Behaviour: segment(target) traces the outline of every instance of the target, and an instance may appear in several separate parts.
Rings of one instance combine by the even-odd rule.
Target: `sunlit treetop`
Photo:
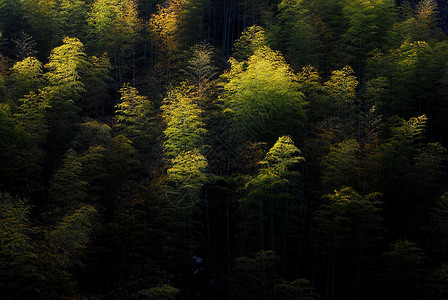
[[[202,110],[196,102],[191,86],[183,85],[172,89],[164,100],[162,107],[162,116],[167,126],[164,132],[166,139],[164,144],[165,152],[165,156],[173,158],[184,152],[201,148],[202,140],[202,135],[206,132],[204,123],[201,118]]]
[[[51,51],[49,62],[45,66],[48,71],[44,76],[47,79],[51,86],[58,87],[65,93],[79,97],[79,94],[84,91],[84,85],[81,80],[81,74],[86,71],[87,65],[87,57],[84,51],[84,45],[79,39],[75,38],[65,37],[63,40],[63,45],[55,48]]]
[[[280,53],[272,50],[266,46],[257,49],[247,62],[239,62],[231,57],[230,61],[231,69],[221,77],[225,80],[223,97],[226,101],[227,108],[226,112],[232,114],[242,132],[250,138],[260,141],[268,141],[273,143],[278,136],[284,134],[297,135],[303,120],[303,107],[305,103],[296,76],[293,72]]]
[[[338,101],[347,103],[351,103],[355,100],[356,96],[356,89],[358,85],[358,81],[353,70],[349,65],[340,70],[333,71],[329,80],[326,82],[324,84],[327,89],[328,93]]]
[[[151,103],[147,97],[139,94],[136,88],[132,87],[126,82],[120,90],[121,96],[121,102],[116,105],[116,114],[115,119],[117,123],[117,128],[121,131],[128,137],[132,139],[143,131],[150,129],[153,118],[153,108]]]
[[[163,6],[159,4],[157,13],[153,15],[150,21],[150,28],[160,39],[164,43],[170,48],[173,48],[177,45],[179,37],[179,31],[181,19],[181,14],[184,8],[184,0],[170,0]]]
[[[268,44],[265,30],[260,26],[252,26],[245,29],[242,33],[240,37],[234,42],[233,57],[239,61],[246,60],[255,53],[256,50],[264,46],[268,46]]]
[[[38,60],[34,57],[26,57],[26,58],[19,62],[15,63],[11,70],[12,71],[12,75],[18,80],[37,80],[42,76],[43,68],[43,64]]]
[[[289,168],[300,162],[305,160],[300,154],[300,150],[295,146],[292,140],[289,136],[281,136],[274,145],[269,151],[266,155],[265,159],[259,162],[262,166],[262,173],[273,173],[280,176],[286,173]]]
[[[91,33],[100,52],[105,50],[112,51],[111,48],[115,50],[125,45],[133,42],[137,37],[137,33],[142,27],[142,22],[139,18],[138,14],[137,3],[135,0],[95,0],[91,10],[89,13],[88,24],[92,28]]]
[[[214,54],[212,45],[205,43],[201,43],[196,45],[191,48],[192,56],[189,60],[186,69],[187,74],[190,80],[195,84],[198,89],[198,92],[201,93],[209,87],[211,80],[216,74],[217,69],[214,65],[213,60],[213,56]]]
[[[440,22],[437,1],[435,0],[421,0],[416,5],[415,9],[409,9],[407,17],[403,22],[396,24],[397,30],[403,39],[411,41],[428,41],[445,39],[445,35],[438,26]]]
[[[205,180],[205,175],[203,172],[207,166],[207,161],[205,157],[200,154],[198,150],[184,152],[172,160],[172,167],[168,171],[168,178],[173,181],[178,183],[189,184],[196,184],[201,181]]]

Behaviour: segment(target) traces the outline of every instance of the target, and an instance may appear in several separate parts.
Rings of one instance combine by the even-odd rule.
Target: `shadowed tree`
[[[70,149],[66,154],[61,166],[54,176],[50,188],[50,196],[52,199],[52,206],[60,213],[64,214],[83,203],[87,200],[88,195],[87,193],[88,183],[81,177],[82,173],[82,165],[75,151]]]
[[[31,238],[33,231],[30,220],[30,212],[31,208],[27,201],[12,196],[6,193],[0,192],[0,290],[4,299],[30,298],[37,298],[36,283],[38,277],[36,265],[35,245]]]
[[[320,255],[320,271],[318,275],[322,285],[329,287],[326,291],[326,297],[336,297],[349,298],[352,294],[356,300],[374,291],[370,285],[369,279],[373,275],[375,263],[382,237],[382,219],[379,199],[382,194],[374,193],[363,196],[359,194],[351,188],[342,188],[324,196],[325,203],[314,214],[316,225],[315,239],[317,244],[316,249]]]

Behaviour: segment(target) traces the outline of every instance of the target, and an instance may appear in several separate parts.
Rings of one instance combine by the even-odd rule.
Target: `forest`
[[[448,2],[440,0],[7,0],[0,0],[0,300],[16,299],[279,300],[359,300],[398,299],[437,300],[448,299],[448,113]]]

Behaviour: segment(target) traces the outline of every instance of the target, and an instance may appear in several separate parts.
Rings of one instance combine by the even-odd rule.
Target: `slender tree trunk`
[[[171,46],[168,46],[168,57],[166,73],[166,81],[165,85],[168,86],[170,74],[171,62]]]
[[[187,239],[186,222],[186,217],[185,213],[186,214],[185,210],[183,210],[183,215],[182,213],[183,220],[183,224],[182,224],[184,236],[184,248],[187,253]]]
[[[135,89],[135,44],[133,44],[132,49],[132,85]]]
[[[266,253],[263,249],[262,256],[262,266],[263,290],[264,290],[263,297],[265,299],[267,299],[267,284],[268,286],[267,280],[266,263]]]
[[[211,30],[212,14],[212,2],[213,1],[209,0],[208,13],[208,23],[207,38],[207,42],[209,42],[210,44],[211,38]]]
[[[356,299],[359,300],[361,299],[360,294],[361,296],[361,279],[362,261],[362,250],[363,240],[363,236],[362,227],[361,229],[361,233],[359,245],[359,249],[358,266],[357,270],[356,293]]]
[[[260,232],[261,250],[263,251],[265,250],[264,235],[264,223],[263,206],[263,199],[260,199],[259,204],[259,220]]]
[[[212,247],[213,251],[212,258],[212,278],[216,278],[216,269],[217,261],[216,263],[217,254],[217,250],[216,239],[217,235],[216,230],[217,230],[216,217],[214,217],[213,220],[213,243]],[[214,292],[215,294],[215,289]]]
[[[271,237],[271,244],[272,250],[275,254],[275,227],[274,216],[275,218],[274,211],[274,206],[272,196],[271,194],[271,199],[269,200],[270,210],[270,217]],[[273,280],[275,280],[276,274],[276,264],[275,259],[273,259],[272,264],[272,276]],[[273,288],[272,287],[273,282],[269,282],[269,289]],[[275,296],[274,295],[272,299],[275,300]]]
[[[311,283],[311,287],[315,288],[315,280],[317,265],[317,257],[319,242],[319,232],[316,239],[316,245],[314,251],[313,265],[312,272]]]
[[[420,273],[419,275],[420,269],[420,260],[421,259],[417,258],[417,262],[416,279],[416,300],[419,300],[419,293],[420,291],[419,292],[420,286]]]
[[[207,232],[207,236],[208,256],[208,260],[210,263],[211,255],[211,242],[210,225],[209,212],[209,208],[208,195],[207,190],[205,190],[206,214],[206,220]],[[213,274],[211,271],[211,266],[209,262],[210,279],[209,279],[212,286],[214,281]]]
[[[243,256],[245,252],[246,239],[247,233],[247,225],[245,212],[244,207],[243,205],[241,208],[241,219],[242,233],[241,244],[240,255],[238,256]]]
[[[336,243],[337,242],[333,241],[332,259],[332,281],[331,285],[332,289],[332,300],[335,300],[335,276],[336,258]]]
[[[286,199],[285,204],[284,223],[284,227],[283,246],[283,250],[282,269],[282,273],[283,277],[285,276],[286,268],[286,254],[288,235],[288,209],[289,211],[288,204],[288,199]]]
[[[269,201],[270,219],[270,223],[271,239],[271,243],[272,251],[275,251],[275,226],[274,205],[272,199],[272,197]]]
[[[115,71],[114,69],[115,77],[115,96],[116,100],[115,103],[118,103],[119,101],[119,92],[118,92],[120,87],[119,84],[119,74],[118,57],[117,51],[118,50],[114,49],[114,63]]]
[[[301,232],[299,238],[299,244],[297,256],[297,264],[296,273],[296,277],[299,277],[300,273],[301,263],[302,252],[303,246],[303,242],[305,231],[305,223],[302,215],[302,218],[301,223],[302,221]]]
[[[227,258],[227,279],[228,291],[227,300],[231,300],[231,272],[230,243],[230,234],[229,213],[229,202],[228,193],[226,193],[226,238]]]
[[[228,16],[228,11],[227,2],[231,0],[225,0],[224,3],[224,27],[222,39],[222,56],[225,57],[226,53],[226,41],[228,26],[227,20]]]

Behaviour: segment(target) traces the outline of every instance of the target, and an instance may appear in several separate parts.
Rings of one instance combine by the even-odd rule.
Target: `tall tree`
[[[114,70],[115,87],[117,92],[117,101],[118,99],[118,90],[125,80],[135,80],[136,56],[136,48],[139,41],[142,22],[138,16],[137,1],[133,0],[95,0],[89,13],[88,21],[89,29],[89,40],[88,45],[95,51],[96,55],[101,55],[105,50],[111,59]]]
[[[322,49],[320,40],[320,29],[325,29],[325,25],[316,13],[306,1],[295,1],[283,0],[278,6],[279,13],[277,17],[278,23],[271,34],[275,45],[279,47],[288,59],[296,67],[302,66],[306,64],[312,64],[316,66],[320,65],[320,57],[317,57],[318,50]],[[327,38],[332,34],[327,30]],[[319,26],[322,28],[317,28]]]
[[[422,275],[425,263],[425,255],[421,248],[418,247],[415,243],[405,240],[400,240],[391,245],[391,250],[385,253],[385,255],[389,263],[389,284],[391,296],[394,297],[419,298],[421,291],[421,285],[423,284]]]
[[[443,161],[446,149],[438,144],[424,143],[423,138],[426,127],[427,117],[423,115],[419,117],[412,118],[407,121],[397,118],[389,121],[391,129],[390,137],[383,146],[383,164],[385,199],[388,203],[388,210],[390,226],[401,232],[406,232],[411,237],[421,231],[423,224],[427,223],[427,214],[435,207],[438,198],[442,191],[442,186],[440,180],[440,162]],[[400,222],[395,222],[396,215],[400,215]]]
[[[61,38],[58,19],[57,2],[53,0],[25,0],[23,3],[25,24],[25,31],[31,35],[37,44],[36,50],[38,51],[40,60],[43,60],[49,53],[51,49],[58,45]]]
[[[437,1],[433,0],[422,0],[415,5],[413,9],[408,10],[408,13],[404,15],[404,20],[397,24],[398,31],[404,39],[407,39],[411,41],[424,41],[429,42],[443,39],[444,34],[439,26],[440,22],[439,16],[438,5]]]
[[[85,41],[86,36],[88,11],[89,9],[89,2],[84,0],[62,0],[58,2],[58,19],[61,35],[65,35],[79,38],[81,40]]]
[[[53,49],[50,56],[49,61],[44,67],[48,70],[44,75],[51,87],[53,87],[62,97],[66,97],[74,101],[79,100],[81,92],[84,92],[84,85],[81,79],[81,75],[86,72],[87,62],[87,57],[84,51],[84,44],[77,38],[64,37],[62,45]]]
[[[45,89],[45,93],[49,95],[49,103],[50,107],[47,111],[46,117],[50,133],[48,136],[47,147],[50,157],[56,161],[62,158],[63,154],[68,148],[75,135],[75,124],[78,123],[78,109],[80,100],[85,88],[82,78],[86,71],[88,65],[83,43],[79,39],[66,37],[63,41],[63,45],[57,47],[52,50],[49,61],[45,66],[48,71],[43,76],[48,80],[49,86]]]
[[[140,95],[136,89],[128,84],[124,84],[120,90],[121,96],[121,102],[116,105],[116,117],[115,115],[116,126],[119,132],[131,139],[139,150],[148,151],[151,147],[155,140],[155,135],[154,131],[155,123],[155,114],[153,105],[147,97]]]
[[[165,154],[168,158],[173,158],[187,151],[192,151],[196,149],[200,149],[203,144],[202,135],[205,131],[204,124],[201,119],[202,110],[194,99],[191,86],[182,85],[169,91],[167,96],[164,100],[164,104],[161,108],[163,112],[162,116],[167,126],[164,132],[166,139],[164,144]]]
[[[46,119],[46,112],[50,104],[50,96],[44,91],[37,93],[31,93],[18,100],[20,105],[16,110],[14,117],[16,121],[16,129],[18,138],[16,145],[19,151],[15,161],[11,163],[13,172],[10,174],[12,181],[22,188],[30,192],[43,190],[43,172],[45,164],[45,158],[46,154],[45,147],[45,143],[48,137],[49,129]]]
[[[8,88],[6,97],[12,105],[17,105],[17,100],[22,97],[33,92],[35,93],[39,91],[38,90],[43,88],[45,83],[43,76],[43,64],[38,60],[34,57],[27,57],[20,61],[15,63],[11,69],[11,74],[7,81],[11,88]]]
[[[39,297],[46,298],[75,297],[79,297],[79,292],[76,287],[78,274],[82,274],[83,267],[83,263],[87,254],[86,248],[91,240],[91,235],[95,225],[95,219],[97,212],[95,208],[89,205],[84,205],[72,210],[65,215],[53,226],[44,231],[46,238],[40,241],[38,255],[39,271],[43,279],[43,281]]]
[[[342,188],[324,196],[325,203],[315,212],[316,232],[316,248],[321,254],[320,271],[318,281],[322,280],[322,287],[327,286],[326,297],[336,297],[349,298],[360,299],[365,294],[371,293],[376,287],[370,285],[369,279],[373,274],[374,267],[379,255],[379,248],[381,240],[382,226],[382,220],[379,200],[381,196],[378,192],[366,195],[360,195],[351,188]]]
[[[162,5],[158,5],[158,11],[154,14],[152,16],[149,22],[150,30],[155,43],[160,49],[161,54],[159,60],[155,64],[154,70],[157,71],[157,76],[161,76],[160,84],[165,84],[174,79],[175,71],[179,64],[180,52],[182,48],[181,41],[181,16],[185,8],[183,0],[171,0]]]
[[[271,250],[278,254],[282,266],[281,271],[285,273],[285,266],[293,261],[301,260],[300,250],[292,251],[287,247],[291,244],[300,249],[303,241],[298,238],[299,232],[304,232],[303,224],[304,216],[300,213],[304,211],[305,205],[300,194],[299,174],[297,170],[297,164],[305,159],[300,155],[300,151],[289,136],[281,136],[267,153],[264,159],[259,162],[260,168],[258,175],[246,184],[247,199],[242,202],[242,211],[245,215],[252,232],[244,232],[243,235],[255,237],[258,232],[259,241],[245,247],[249,249]],[[266,273],[273,270],[265,270]]]
[[[329,80],[324,83],[325,90],[329,98],[329,104],[333,117],[336,117],[347,120],[351,117],[353,121],[353,115],[355,112],[355,108],[357,97],[356,90],[359,83],[352,68],[348,65],[343,68],[332,72]]]
[[[265,141],[273,143],[279,135],[288,134],[292,136],[299,136],[304,117],[303,112],[304,103],[302,94],[299,90],[296,77],[281,55],[267,47],[261,47],[245,62],[239,62],[232,58],[230,59],[231,69],[223,75],[224,89],[223,99],[228,112],[234,118],[238,131],[248,139],[254,141]]]
[[[377,49],[382,50],[387,50],[393,40],[393,26],[395,22],[396,8],[394,1],[390,0],[371,0],[369,1],[346,1],[343,10],[345,16],[349,21],[349,26],[343,37],[348,52],[351,57],[350,60],[360,74],[362,73],[366,58],[371,52]]]
[[[122,185],[131,180],[137,178],[141,169],[141,162],[136,159],[136,151],[132,144],[132,140],[121,134],[114,137],[107,142],[105,155],[106,157],[106,169],[109,176],[108,181],[108,191],[112,193],[119,189]]]
[[[192,55],[188,62],[186,69],[187,77],[196,88],[198,97],[199,105],[203,105],[207,96],[207,93],[210,89],[212,83],[213,85],[213,78],[216,74],[217,68],[214,64],[213,60],[214,52],[213,46],[205,43],[201,43],[196,45],[191,48]]]
[[[112,66],[107,53],[105,53],[99,57],[93,56],[89,57],[88,66],[85,77],[83,81],[85,85],[85,93],[80,102],[81,111],[83,116],[92,117],[99,117],[104,118],[106,114],[106,105],[110,97],[108,93],[109,84],[112,80],[111,73]]]

